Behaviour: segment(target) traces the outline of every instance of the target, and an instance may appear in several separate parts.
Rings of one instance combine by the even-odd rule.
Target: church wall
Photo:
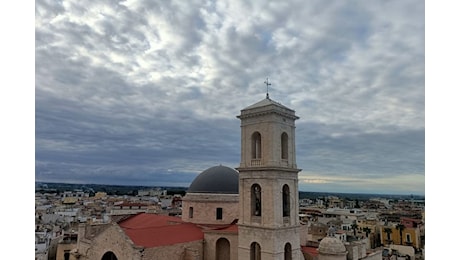
[[[239,170],[240,215],[238,230],[239,239],[238,243],[239,251],[239,259],[250,259],[251,247],[265,260],[285,259],[285,246],[289,243],[292,259],[305,259],[300,249],[300,241],[301,231],[298,216],[298,171],[295,161],[295,126],[294,121],[298,118],[293,110],[287,108],[269,99],[267,94],[267,99],[261,101],[242,110],[238,117],[241,121],[241,160]],[[283,188],[284,184],[290,188],[286,198]],[[252,247],[254,242],[259,245]]]
[[[239,210],[239,202],[237,194],[192,194],[190,193],[185,196],[182,201],[182,220],[184,221],[201,224],[229,224],[239,217],[238,208]],[[216,208],[222,208],[222,220],[216,220]],[[189,218],[189,208],[193,206],[193,218]]]
[[[292,255],[293,259],[304,259],[300,249],[300,234],[297,230],[297,227],[292,227],[284,229],[268,229],[264,228],[256,229],[253,227],[246,227],[240,225],[238,233],[239,233],[239,259],[249,259],[250,245],[254,242],[261,244],[262,259],[275,259],[284,260],[284,245],[289,242],[292,248]]]
[[[205,252],[204,256],[204,260],[212,260],[216,259],[216,244],[217,240],[221,238],[225,238],[229,241],[230,245],[230,260],[238,260],[238,233],[218,232],[213,232],[215,231],[211,232],[206,232],[205,235],[205,244],[204,248]],[[248,258],[239,258],[242,259],[250,259]]]
[[[83,255],[80,259],[94,260],[95,259],[102,259],[102,257],[106,252],[110,251],[114,253],[118,259],[140,259],[140,249],[135,249],[133,244],[130,239],[126,236],[121,228],[117,224],[113,224],[107,228],[90,240],[83,238],[79,240],[78,247],[78,252]]]
[[[261,165],[268,165],[268,160],[272,157],[272,153],[267,149],[267,151],[264,150],[264,147],[268,147],[268,143],[270,132],[269,134],[270,129],[269,124],[265,123],[258,123],[260,124],[249,125],[242,129],[242,149],[242,154],[241,163],[240,167],[247,167],[251,166],[251,162],[252,160],[251,156],[252,147],[251,149],[252,143],[252,134],[257,131],[261,134],[261,142],[262,150]]]
[[[261,161],[261,165],[278,167],[279,166],[296,168],[295,147],[295,135],[294,120],[289,119],[284,122],[281,118],[272,114],[263,116],[250,118],[246,118],[244,123],[242,122],[242,134],[241,144],[243,149],[241,151],[241,162],[240,167],[250,167],[252,159],[251,156],[252,134],[257,131],[261,134],[262,144],[262,149],[263,151]],[[288,159],[289,163],[285,164],[280,160],[281,156],[281,133],[286,132],[290,138],[289,139]],[[277,123],[277,127],[273,127],[275,122]],[[272,147],[269,149],[263,148],[265,147]]]
[[[151,248],[147,248],[144,250],[142,260],[154,260],[158,259],[173,260],[203,260],[203,240],[198,240],[190,242],[158,247]],[[125,258],[128,259],[134,259],[132,258]],[[118,258],[121,259],[126,259],[124,258]]]
[[[298,203],[297,172],[284,172],[262,171],[246,173],[240,174],[239,189],[242,190],[241,195],[239,209],[241,213],[240,223],[245,224],[254,223],[254,221],[258,222],[262,225],[274,227],[279,227],[299,224],[298,215]],[[251,206],[251,186],[256,183],[262,187],[262,211],[263,213],[261,217],[254,217],[249,209]],[[283,220],[282,213],[282,188],[284,184],[288,184],[290,188],[291,198],[290,204],[294,209],[286,222]]]

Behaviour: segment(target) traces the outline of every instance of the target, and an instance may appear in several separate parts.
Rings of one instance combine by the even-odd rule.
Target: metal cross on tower
[[[269,97],[268,86],[272,84],[270,82],[269,84],[268,77],[264,83],[266,84],[267,89],[266,94],[266,98],[269,99]]]

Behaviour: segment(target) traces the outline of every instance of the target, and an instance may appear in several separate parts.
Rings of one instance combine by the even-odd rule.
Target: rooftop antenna
[[[268,86],[272,84],[270,83],[269,82],[268,77],[264,83],[266,84],[267,91],[266,92],[266,99],[270,99],[269,98]]]

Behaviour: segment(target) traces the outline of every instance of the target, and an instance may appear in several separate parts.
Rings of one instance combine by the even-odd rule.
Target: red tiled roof
[[[303,253],[307,253],[312,256],[315,257],[319,255],[318,251],[316,247],[305,246],[301,246],[301,250]]]
[[[124,231],[129,238],[137,245],[143,246],[148,248],[169,245],[194,241],[203,239],[204,237],[202,230],[192,223],[183,222],[180,218],[171,216],[158,215],[154,214],[141,213],[118,223],[118,224]]]
[[[236,232],[237,234],[238,230],[238,226],[235,224],[233,224],[221,230],[231,232]]]

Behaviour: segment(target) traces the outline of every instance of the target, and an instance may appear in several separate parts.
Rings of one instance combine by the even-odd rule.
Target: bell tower
[[[238,253],[239,259],[303,259],[300,247],[300,227],[298,215],[298,173],[301,169],[297,169],[295,147],[295,120],[300,119],[295,114],[294,110],[288,108],[270,99],[267,92],[267,97],[263,100],[241,110],[241,114],[237,116],[241,121],[241,160],[240,165],[237,169],[239,173],[239,190]]]

